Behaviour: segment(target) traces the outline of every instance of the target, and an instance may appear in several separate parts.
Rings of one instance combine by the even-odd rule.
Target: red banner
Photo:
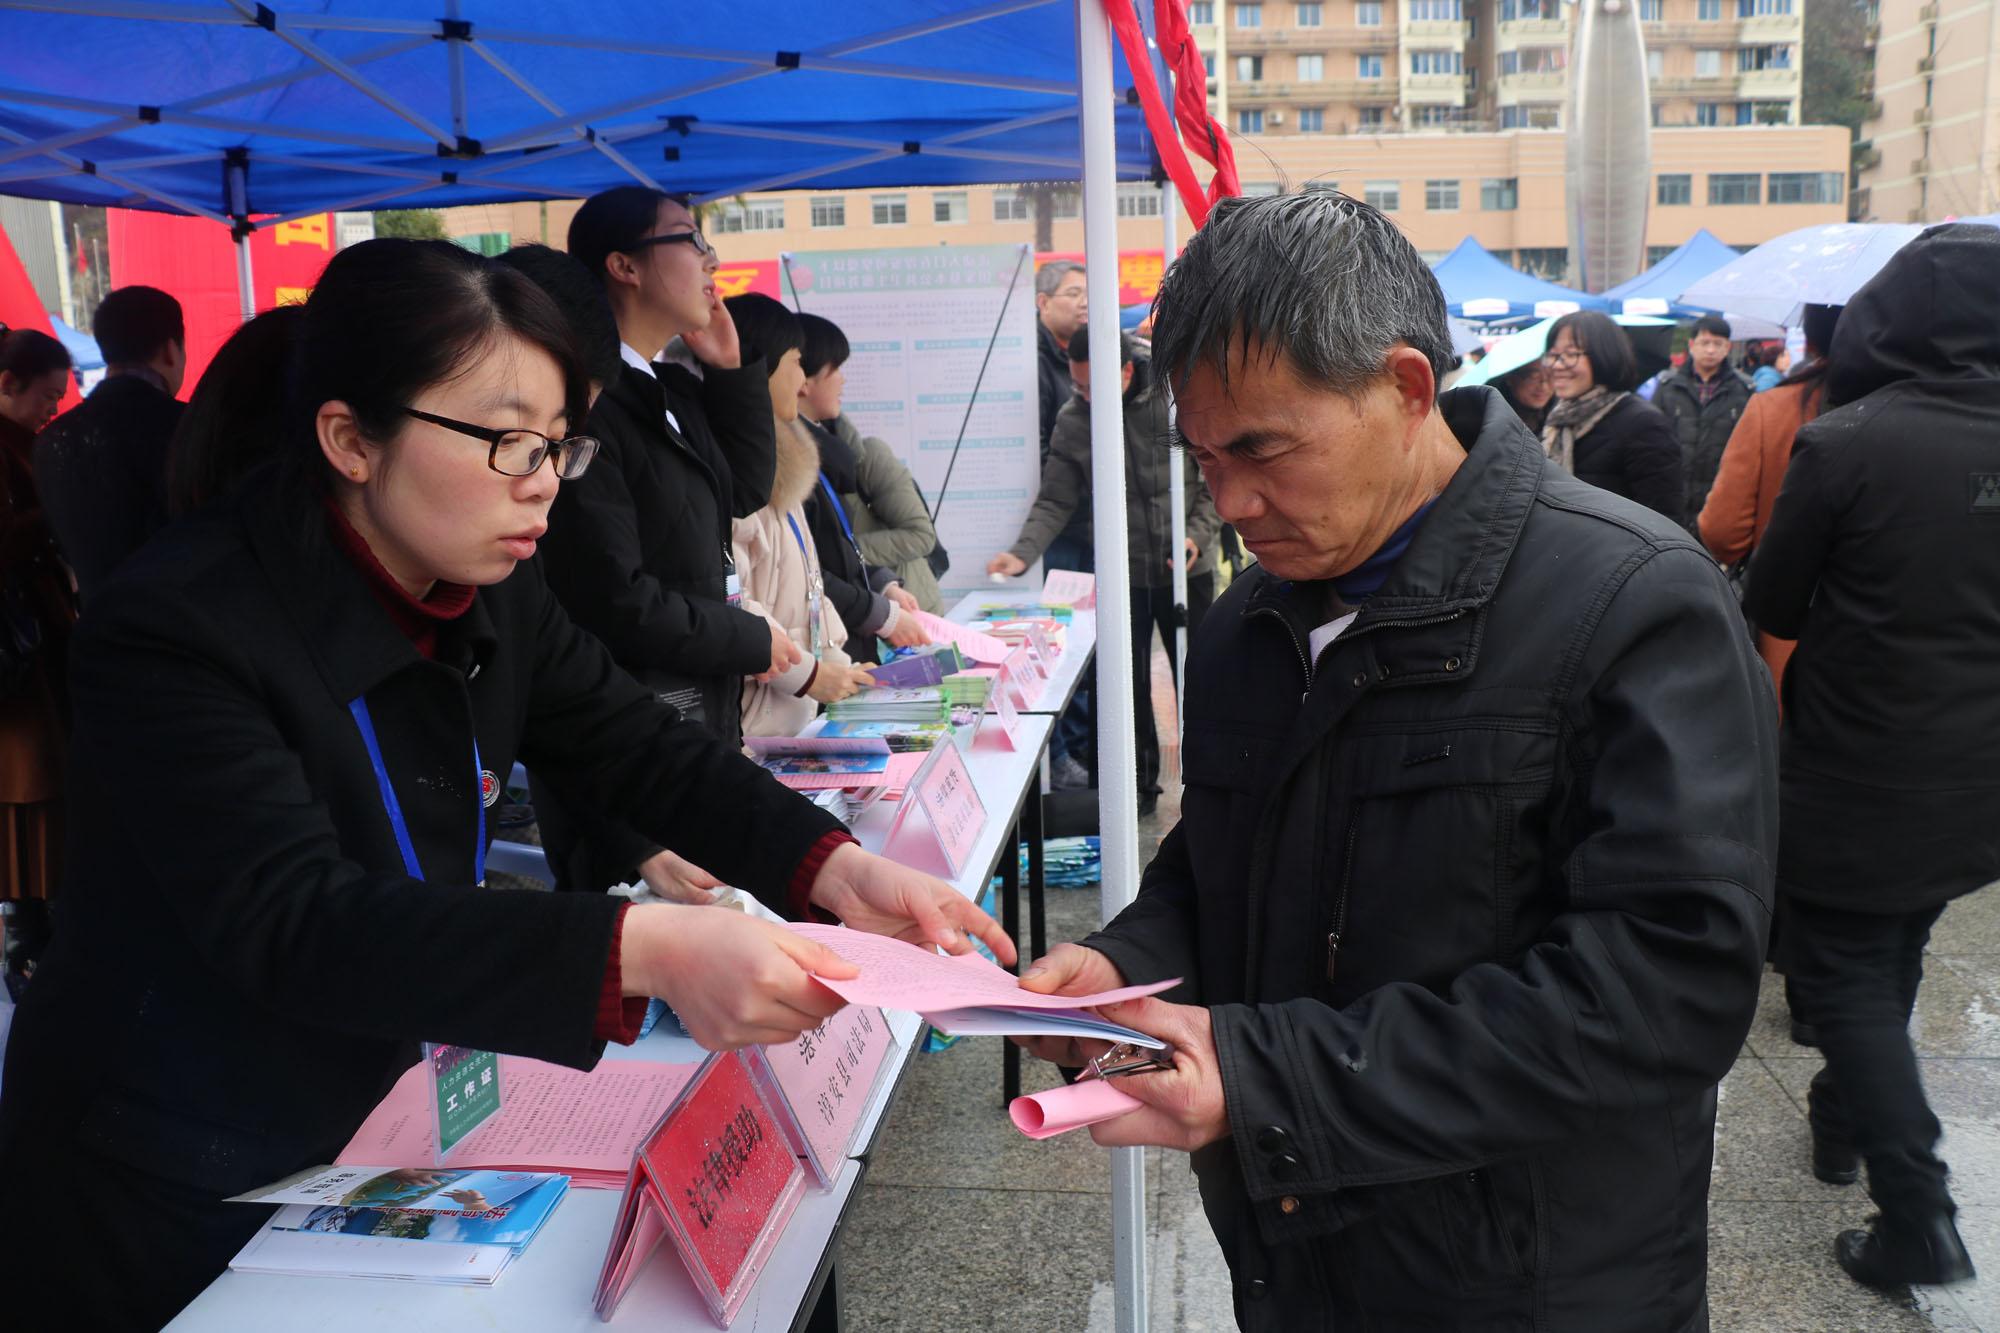
[[[113,286],[146,285],[162,289],[181,301],[186,319],[189,363],[183,396],[190,392],[218,348],[241,323],[235,248],[228,227],[203,219],[111,208],[108,212],[108,259]],[[333,216],[321,214],[253,231],[250,240],[254,306],[258,311],[304,301],[335,248]]]
[[[0,230],[0,326],[10,329],[32,329],[54,337],[54,329],[37,293],[4,230]],[[58,411],[66,411],[80,401],[73,376]]]
[[[1163,251],[1159,249],[1121,251],[1119,257],[1119,292],[1118,303],[1122,307],[1141,302],[1150,302],[1157,293],[1164,271]],[[1071,261],[1081,264],[1086,260],[1082,252],[1038,252],[1034,258],[1037,269],[1052,261]]]
[[[783,299],[780,287],[780,263],[775,260],[725,262],[717,269],[714,278],[718,294],[724,299],[749,292],[753,292],[777,299]]]

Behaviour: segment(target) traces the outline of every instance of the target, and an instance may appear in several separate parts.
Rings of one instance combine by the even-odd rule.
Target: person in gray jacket
[[[1188,566],[1187,629],[1190,637],[1214,598],[1216,547],[1221,521],[1192,456],[1171,448],[1169,406],[1165,388],[1154,383],[1149,362],[1135,358],[1132,340],[1120,334],[1120,375],[1124,402],[1128,571],[1132,595],[1131,633],[1137,721],[1140,806],[1144,813],[1158,794],[1159,753],[1151,699],[1151,647],[1156,626],[1171,655],[1175,625],[1172,560],[1179,559]],[[1090,407],[1091,382],[1087,328],[1079,327],[1069,340],[1068,353],[1076,394],[1058,414],[1037,498],[1013,546],[990,559],[987,572],[1012,576],[1024,573],[1064,532],[1077,533],[1085,544],[1092,542]],[[1179,552],[1172,550],[1170,468],[1185,468],[1185,543]]]

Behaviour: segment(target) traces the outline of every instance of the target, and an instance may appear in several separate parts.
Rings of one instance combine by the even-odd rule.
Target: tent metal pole
[[[1170,451],[1171,561],[1175,612],[1173,641],[1168,647],[1174,658],[1176,731],[1184,732],[1185,663],[1188,636],[1188,590],[1189,568],[1185,555],[1187,535],[1185,457],[1177,451]],[[1180,203],[1171,182],[1161,181],[1163,267],[1173,262],[1177,247],[1177,211]],[[1170,437],[1174,426],[1175,410],[1170,392],[1168,417]],[[1163,385],[1161,391],[1166,392],[1171,387]]]
[[[226,205],[233,219],[232,229],[236,250],[236,264],[240,319],[245,324],[255,316],[255,294],[249,238],[253,228],[248,200],[248,153],[241,148],[230,150],[225,160],[225,187]]]
[[[1101,910],[1107,923],[1136,898],[1138,882],[1137,778],[1131,619],[1132,590],[1128,576],[1124,423],[1122,399],[1116,390],[1119,353],[1115,108],[1110,30],[1102,0],[1078,0],[1077,41],[1083,156],[1083,202],[1090,363],[1097,368],[1090,410],[1097,611],[1096,702],[1101,849]],[[1144,1148],[1113,1149],[1111,1194],[1116,1333],[1144,1333],[1147,1327],[1148,1278]]]
[[[247,323],[256,315],[252,263],[248,231],[239,229],[235,239],[237,280],[241,321]]]

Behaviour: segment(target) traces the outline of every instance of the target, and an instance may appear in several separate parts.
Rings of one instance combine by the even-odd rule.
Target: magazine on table
[[[559,1177],[549,1173],[480,1169],[401,1168],[377,1166],[320,1166],[304,1171],[268,1186],[233,1197],[228,1201],[264,1204],[320,1205],[364,1209],[392,1209],[446,1213],[482,1213],[501,1206]]]

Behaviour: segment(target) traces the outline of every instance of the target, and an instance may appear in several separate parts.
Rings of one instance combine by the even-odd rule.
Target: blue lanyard
[[[811,563],[805,542],[795,517],[788,511],[785,516],[801,552],[802,558],[806,563],[806,571],[810,580],[811,572]]]
[[[859,545],[844,507],[823,471],[819,475],[822,488],[832,505],[838,520],[851,545]]]
[[[403,814],[384,761],[365,697],[357,697],[349,705],[369,756],[386,813],[390,821],[406,872],[411,878],[425,880]],[[475,736],[474,743],[474,774],[473,791],[478,817],[478,834],[475,850],[475,882],[483,886],[486,854],[486,822],[483,792],[483,771]]]

